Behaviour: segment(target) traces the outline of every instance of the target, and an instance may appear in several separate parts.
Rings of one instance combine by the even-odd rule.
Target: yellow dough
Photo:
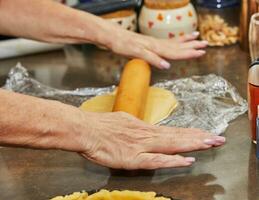
[[[101,112],[99,113],[108,112],[112,112],[113,107],[115,99],[115,94],[106,94],[108,95],[103,95],[94,97],[86,101],[82,104],[80,108],[85,111],[90,112]]]
[[[154,87],[150,87],[149,89],[146,106],[144,116],[144,121],[151,124],[155,124],[161,121],[169,116],[176,107],[177,107],[178,103],[173,93],[167,90],[160,88]],[[111,93],[106,95],[98,96],[92,98],[83,103],[80,108],[85,111],[90,112],[112,112],[113,107],[115,99],[115,93]]]
[[[72,195],[67,195],[63,197],[61,196],[56,197],[51,199],[52,200],[170,200],[170,198],[162,197],[164,196],[157,197],[155,192],[147,192],[131,191],[127,190],[121,191],[115,191],[117,190],[112,191],[104,190],[100,190],[100,191],[91,195],[87,195],[89,194],[85,192],[80,193],[80,192],[73,193]]]

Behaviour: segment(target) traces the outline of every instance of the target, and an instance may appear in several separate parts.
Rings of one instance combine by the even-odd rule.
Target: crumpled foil
[[[158,124],[162,125],[191,128],[198,128],[209,131],[217,135],[218,135],[224,132],[228,126],[230,121],[236,118],[247,111],[247,101],[241,97],[235,87],[223,78],[213,74],[202,76],[193,76],[189,78],[185,78],[176,80],[169,80],[157,83],[154,86],[169,90],[174,93],[179,102],[178,108],[166,119]],[[9,75],[4,88],[12,91],[43,98],[57,100],[71,105],[78,106],[86,100],[97,95],[100,95],[114,91],[115,86],[100,88],[83,88],[72,90],[60,90],[49,87],[30,77],[26,69],[19,64],[15,67],[10,70]]]

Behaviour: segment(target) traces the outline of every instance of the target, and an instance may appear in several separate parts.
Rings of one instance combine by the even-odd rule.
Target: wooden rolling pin
[[[126,65],[121,76],[120,83],[117,92],[113,109],[113,112],[122,111],[130,114],[140,119],[143,119],[144,115],[145,108],[149,87],[151,76],[151,69],[148,63],[143,60],[139,59],[134,59],[129,62]]]

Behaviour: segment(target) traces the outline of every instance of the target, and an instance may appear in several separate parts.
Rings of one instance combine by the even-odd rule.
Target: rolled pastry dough
[[[144,114],[144,121],[151,124],[156,124],[158,123],[169,116],[176,107],[177,107],[178,103],[173,93],[167,90],[160,88],[154,87],[150,87],[149,89],[146,106]],[[112,112],[113,107],[115,99],[115,93],[110,93],[112,94],[103,95],[94,97],[84,102],[80,107],[80,109],[81,109],[88,112],[101,112],[99,113],[108,112]]]

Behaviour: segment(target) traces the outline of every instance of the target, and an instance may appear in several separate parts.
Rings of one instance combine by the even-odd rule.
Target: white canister
[[[141,33],[159,38],[176,38],[186,35],[184,34],[189,34],[197,30],[198,21],[196,12],[192,4],[189,2],[181,7],[164,9],[160,9],[150,8],[145,5],[143,7],[140,14],[139,21],[140,31]]]

